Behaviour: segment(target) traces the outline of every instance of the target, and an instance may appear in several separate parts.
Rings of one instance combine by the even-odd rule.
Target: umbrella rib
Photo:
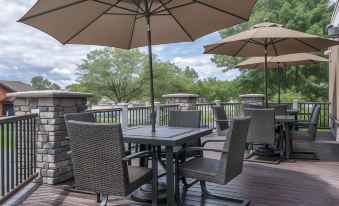
[[[119,6],[115,5],[117,4],[117,2],[115,3],[114,4],[101,1],[102,0],[91,0],[93,1],[104,4],[116,7],[117,8],[121,9],[126,11],[135,12],[134,10]],[[119,4],[121,2],[119,1],[118,1]],[[142,13],[137,13],[140,14],[144,14]]]
[[[66,44],[77,36],[83,31],[96,21],[100,18],[107,12],[115,6],[113,5],[110,6],[110,7],[103,12],[93,20],[90,22],[76,33],[73,35],[68,39],[64,42],[63,41],[64,46]],[[121,1],[122,0],[118,0],[115,4],[119,4]]]
[[[197,3],[201,4],[205,6],[213,9],[224,13],[240,19],[246,21],[248,21],[248,18],[245,18],[235,14],[221,9],[208,4],[203,2],[201,2],[198,0],[191,0]]]
[[[250,39],[246,41],[245,44],[242,45],[239,49],[240,50],[236,50],[238,51],[232,56],[237,56],[242,49],[246,46],[251,39]]]
[[[158,12],[159,9],[163,8],[163,5],[161,5],[159,6],[152,11],[151,12],[151,13],[155,13]],[[174,0],[168,0],[167,2],[163,3],[163,4],[167,5],[169,3],[173,1]],[[161,10],[164,11],[166,10]]]
[[[316,50],[317,51],[321,51],[321,49],[319,49],[301,40],[296,38],[293,38],[296,40],[301,43],[303,43],[303,44],[308,46],[311,47],[311,48]]]
[[[134,33],[136,23],[137,17],[137,13],[139,9],[140,5],[141,2],[139,0],[139,4],[136,6],[138,6],[136,12],[134,19],[134,21],[131,35],[129,43],[129,48],[131,48],[131,45]]]
[[[37,17],[43,15],[62,9],[76,5],[87,1],[89,0],[79,0],[81,1],[74,2],[70,4],[65,5],[55,8],[49,10],[36,14],[34,14],[34,15],[23,18],[17,21],[21,22]]]
[[[229,42],[224,42],[210,49],[205,51],[204,54],[208,53],[218,48],[223,46]]]
[[[279,55],[276,48],[275,44],[273,40],[273,37],[272,39],[272,45],[276,54],[276,56],[280,56]]]
[[[187,3],[180,5],[174,6],[167,9],[170,10],[171,10],[179,8],[193,4],[195,4],[195,2],[190,2],[188,3]],[[164,9],[162,10],[154,11],[151,13],[160,13],[166,11],[168,11]]]
[[[178,20],[171,12],[171,11],[167,9],[166,5],[163,4],[162,0],[159,0],[159,1],[167,11],[170,15],[180,27],[186,34],[191,40],[192,41],[194,41],[194,39],[190,34]]]
[[[139,8],[144,14],[145,12],[145,10],[140,7],[140,5],[141,1],[139,0],[139,4],[137,1],[138,0],[133,0],[133,1],[137,7],[138,8],[137,11],[138,12]],[[135,11],[134,10],[134,12],[135,12]]]

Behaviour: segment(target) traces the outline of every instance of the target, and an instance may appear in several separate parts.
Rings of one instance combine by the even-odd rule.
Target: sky
[[[76,81],[77,65],[87,56],[85,55],[91,51],[102,47],[79,45],[66,45],[64,46],[54,39],[46,34],[31,27],[17,22],[17,20],[25,14],[34,4],[38,0],[0,0],[0,80],[17,80],[29,83],[32,77],[37,75],[41,75],[58,84],[63,87]],[[159,57],[162,61],[169,61],[183,68],[189,66],[195,69],[198,73],[201,79],[209,77],[215,77],[222,80],[229,80],[233,79],[240,73],[236,70],[223,73],[222,68],[218,68],[210,60],[212,56],[203,54],[203,45],[216,41],[220,39],[219,35],[216,32],[199,39],[194,42],[189,42],[154,46],[153,50]],[[140,48],[141,51],[147,52],[146,48]]]

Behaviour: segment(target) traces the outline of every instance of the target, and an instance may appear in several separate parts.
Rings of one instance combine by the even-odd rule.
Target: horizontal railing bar
[[[0,124],[6,123],[10,123],[22,120],[25,120],[38,117],[38,114],[30,114],[26,115],[22,115],[14,116],[4,117],[0,118]]]
[[[0,199],[0,205],[4,204],[4,203],[12,197],[18,192],[21,190],[27,185],[31,182],[36,178],[38,177],[39,173],[40,172],[35,172],[34,174],[29,177],[24,181],[17,186],[12,190],[10,191],[1,198]]]

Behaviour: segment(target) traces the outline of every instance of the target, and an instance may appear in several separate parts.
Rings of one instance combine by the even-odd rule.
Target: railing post
[[[215,106],[220,106],[221,104],[221,100],[214,100],[214,103],[217,105]]]
[[[298,100],[293,100],[292,109],[298,109]]]
[[[120,120],[122,128],[127,128],[128,126],[128,105],[130,104],[126,103],[118,103],[118,105],[117,106],[122,109],[120,117]]]
[[[161,106],[160,102],[155,102],[156,117],[156,125],[160,125],[160,115],[161,111],[160,104]]]

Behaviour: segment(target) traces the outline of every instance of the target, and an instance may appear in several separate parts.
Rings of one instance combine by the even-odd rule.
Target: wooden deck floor
[[[242,174],[226,186],[217,186],[213,184],[208,184],[208,188],[215,194],[226,194],[239,197],[246,197],[251,199],[251,205],[269,206],[273,205],[278,206],[326,206],[339,205],[339,145],[331,138],[329,134],[319,134],[317,143],[302,143],[294,145],[299,149],[312,149],[318,152],[321,161],[305,160],[297,160],[285,161],[278,165],[263,164],[246,162]],[[20,197],[18,196],[11,200],[7,205],[14,205],[37,206],[42,205],[65,206],[84,206],[97,205],[95,196],[81,194],[68,192],[64,190],[71,182],[55,186],[30,184],[30,187],[21,192]],[[211,205],[220,206],[229,204],[221,200],[201,197],[200,188],[197,184],[187,191],[182,191],[182,199],[186,205]],[[141,205],[143,204],[131,202],[128,198],[116,198],[112,197],[108,205]],[[207,153],[206,155],[215,158],[219,157],[211,153]],[[219,147],[222,145],[210,145],[210,147]],[[214,138],[213,135],[208,138]]]

